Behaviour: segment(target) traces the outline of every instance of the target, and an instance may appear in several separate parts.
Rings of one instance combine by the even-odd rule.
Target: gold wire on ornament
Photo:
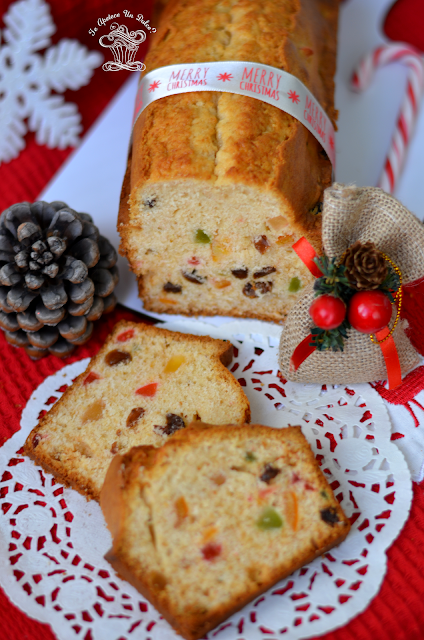
[[[397,291],[394,296],[394,298],[397,303],[397,312],[395,320],[392,328],[389,332],[386,337],[381,340],[376,340],[371,333],[370,337],[371,341],[375,344],[380,344],[386,341],[393,333],[399,321],[400,317],[402,302],[402,276],[401,272],[399,268],[386,254],[382,253],[383,258],[388,261],[399,277],[399,287]]]

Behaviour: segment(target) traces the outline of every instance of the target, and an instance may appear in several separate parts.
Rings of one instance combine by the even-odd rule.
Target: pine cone
[[[50,353],[62,357],[69,355],[77,345],[83,344],[92,336],[93,324],[102,314],[113,310],[116,300],[113,290],[118,281],[117,258],[116,251],[106,238],[99,235],[99,231],[88,214],[76,212],[62,202],[47,203],[40,201],[32,204],[26,202],[13,205],[4,211],[0,217],[0,326],[5,332],[7,341],[14,346],[23,346],[31,358],[39,358]]]
[[[346,268],[345,274],[353,288],[357,290],[367,290],[378,289],[386,278],[388,271],[388,265],[381,252],[375,246],[373,242],[367,242],[362,244],[359,240],[352,245],[347,250],[342,264],[344,264]]]

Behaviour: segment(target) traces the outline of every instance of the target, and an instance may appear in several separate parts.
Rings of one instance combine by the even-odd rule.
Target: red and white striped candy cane
[[[411,139],[424,87],[424,68],[422,59],[417,51],[408,45],[400,44],[382,45],[363,58],[354,72],[352,78],[351,85],[354,90],[361,91],[369,86],[376,70],[380,67],[395,62],[400,62],[408,66],[409,70],[405,94],[397,120],[390,147],[378,185],[380,187],[389,193],[393,193],[404,163],[408,146]]]

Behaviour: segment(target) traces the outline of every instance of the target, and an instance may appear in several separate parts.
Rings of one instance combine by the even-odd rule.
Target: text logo
[[[106,71],[117,71],[124,69],[131,71],[142,71],[147,67],[141,62],[135,60],[136,55],[140,44],[145,41],[146,35],[144,31],[140,30],[130,32],[126,26],[115,22],[111,24],[110,33],[99,38],[100,45],[110,49],[115,60],[106,62],[101,67]]]

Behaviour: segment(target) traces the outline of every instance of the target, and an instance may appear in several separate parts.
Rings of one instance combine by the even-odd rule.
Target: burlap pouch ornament
[[[417,351],[423,343],[420,338],[424,325],[424,225],[398,201],[379,188],[347,186],[336,183],[324,192],[322,229],[323,249],[326,256],[341,262],[347,251],[355,242],[372,242],[378,250],[385,254],[401,275],[402,287],[400,318],[393,332],[384,342],[378,343],[375,336],[371,337],[352,328],[348,329],[343,351],[318,351],[308,347],[308,337],[314,324],[309,313],[310,307],[316,296],[312,284],[305,290],[304,294],[290,312],[281,335],[279,361],[281,374],[289,380],[305,383],[338,384],[349,384],[388,379],[391,389],[400,384],[402,376],[421,361]],[[315,277],[322,276],[314,261],[315,252],[304,238],[293,246]],[[393,313],[389,329],[384,330],[387,336],[397,315],[397,307],[393,304]],[[306,350],[299,359],[302,341]]]

